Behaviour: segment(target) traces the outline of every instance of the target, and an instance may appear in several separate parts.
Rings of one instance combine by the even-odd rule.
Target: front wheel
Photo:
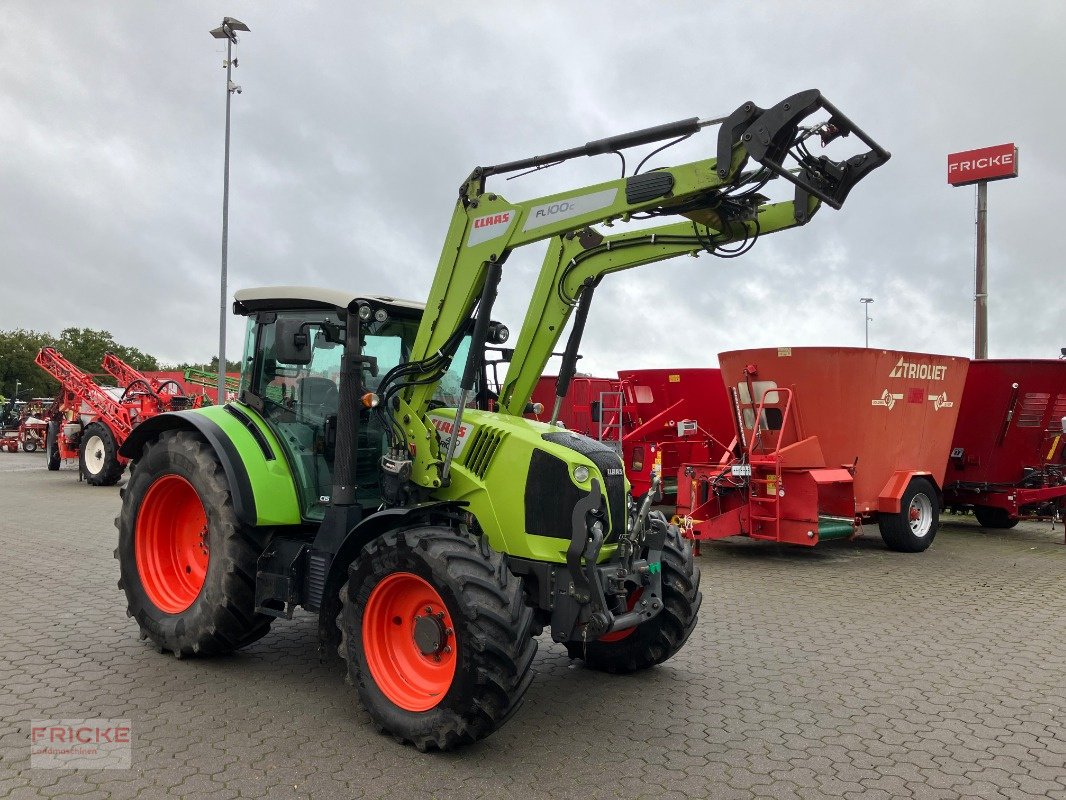
[[[181,656],[226,653],[256,641],[269,630],[271,618],[254,612],[254,593],[257,558],[263,549],[237,518],[223,470],[213,449],[193,432],[168,431],[145,448],[124,490],[121,514],[116,520],[120,543],[114,554],[120,563],[120,587],[125,591],[129,615],[136,619],[143,637],[151,639],[159,648]]]
[[[446,750],[484,738],[501,726],[518,708],[532,679],[532,664],[537,644],[532,637],[532,610],[525,605],[521,579],[509,573],[504,559],[482,539],[464,531],[428,526],[389,532],[369,543],[348,570],[348,580],[341,589],[340,644],[338,651],[347,663],[348,680],[357,687],[359,697],[378,729],[423,751],[431,749]]]
[[[79,452],[80,469],[88,484],[96,486],[113,486],[121,477],[125,465],[119,460],[118,446],[110,429],[102,423],[94,422],[86,426],[82,434]]]
[[[630,629],[610,633],[592,642],[569,642],[565,644],[570,658],[583,660],[588,668],[611,673],[631,673],[663,663],[678,652],[686,642],[695,627],[702,598],[699,588],[700,572],[693,555],[692,542],[682,538],[677,526],[670,525],[664,546],[661,564],[663,608],[655,617]],[[640,601],[639,588],[630,595],[628,606]]]
[[[924,551],[930,546],[938,530],[939,524],[939,504],[936,492],[931,482],[923,478],[913,478],[901,499],[900,512],[895,514],[881,514],[877,520],[883,541],[890,550],[915,553]]]
[[[24,438],[22,444],[23,452],[31,453],[36,452],[38,448],[38,443],[36,438]]]
[[[48,422],[46,437],[46,455],[47,469],[51,471],[56,471],[60,469],[61,459],[61,455],[58,442],[59,428],[58,422],[52,420]]]

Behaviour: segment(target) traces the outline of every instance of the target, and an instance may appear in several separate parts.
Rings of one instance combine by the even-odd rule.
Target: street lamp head
[[[232,43],[237,43],[236,31],[249,32],[250,30],[247,25],[232,17],[224,17],[221,26],[209,32],[214,38],[221,39],[229,39]]]
[[[863,303],[869,303],[874,302],[874,298],[869,298],[863,297],[865,298],[860,298],[860,302]]]

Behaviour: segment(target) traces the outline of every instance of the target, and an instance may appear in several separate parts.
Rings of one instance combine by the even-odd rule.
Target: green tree
[[[159,369],[157,359],[135,348],[118,344],[110,332],[83,328],[72,328],[63,329],[55,346],[66,358],[87,372],[99,372],[105,353],[111,352],[136,369],[153,371]]]
[[[142,370],[155,370],[159,368],[157,359],[135,348],[117,343],[110,332],[71,327],[63,330],[59,336],[22,329],[0,332],[0,390],[6,395],[14,395],[16,380],[19,384],[20,398],[55,395],[59,384],[33,362],[38,352],[44,346],[54,346],[62,355],[81,369],[91,374],[100,372],[104,353],[112,352],[135,368]]]
[[[34,363],[34,358],[41,347],[55,344],[55,340],[51,335],[31,330],[17,329],[10,331],[0,331],[0,390],[9,397],[14,395],[17,381],[19,385],[18,392],[21,398],[53,395],[56,391],[59,385]]]

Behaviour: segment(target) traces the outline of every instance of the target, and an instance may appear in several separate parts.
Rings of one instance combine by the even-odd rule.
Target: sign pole
[[[977,220],[975,280],[975,306],[974,359],[988,359],[987,301],[987,181],[980,181],[977,185]]]
[[[1018,150],[1012,142],[1000,145],[948,154],[948,183],[953,186],[977,185],[977,200],[974,311],[974,359],[988,359],[987,301],[988,295],[987,272],[987,185],[989,181],[1018,177]]]

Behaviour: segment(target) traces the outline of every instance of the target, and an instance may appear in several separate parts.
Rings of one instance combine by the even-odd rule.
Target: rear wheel
[[[348,570],[349,580],[341,589],[340,644],[338,651],[347,662],[348,680],[356,686],[361,701],[379,730],[423,750],[447,750],[483,738],[497,729],[517,710],[532,679],[532,664],[537,644],[532,637],[532,611],[525,605],[521,579],[511,575],[502,556],[473,534],[442,527],[421,527],[389,532],[368,544]]]
[[[120,589],[125,590],[129,614],[137,620],[143,638],[149,638],[161,649],[180,655],[225,653],[256,641],[269,630],[271,618],[254,612],[256,562],[262,548],[236,518],[223,469],[211,447],[194,433],[170,431],[146,446],[123,492],[123,508],[116,522],[119,532]]]
[[[1010,514],[1004,509],[996,507],[992,507],[974,506],[974,515],[981,526],[993,529],[1012,529],[1021,521],[1017,518],[1011,518]]]
[[[119,459],[117,443],[110,429],[102,423],[94,422],[85,427],[82,433],[79,454],[80,469],[86,480],[90,485],[101,486],[114,485],[120,478],[124,470],[124,465]]]
[[[46,438],[46,453],[47,469],[51,471],[56,471],[60,469],[61,457],[58,444],[58,435],[59,429],[58,422],[51,420],[48,424]]]
[[[691,542],[682,538],[677,527],[670,524],[664,546],[661,567],[662,571],[663,609],[653,618],[633,628],[608,634],[593,642],[568,642],[566,646],[570,657],[583,660],[588,668],[611,673],[630,673],[661,664],[678,652],[688,639],[695,626],[703,595],[699,592],[700,572],[694,560]],[[626,604],[631,608],[640,598],[640,589],[631,594]]]
[[[894,514],[880,514],[878,522],[883,541],[890,550],[901,552],[922,552],[930,546],[938,530],[939,524],[939,504],[936,492],[931,482],[923,478],[913,478],[901,499],[900,513]]]

